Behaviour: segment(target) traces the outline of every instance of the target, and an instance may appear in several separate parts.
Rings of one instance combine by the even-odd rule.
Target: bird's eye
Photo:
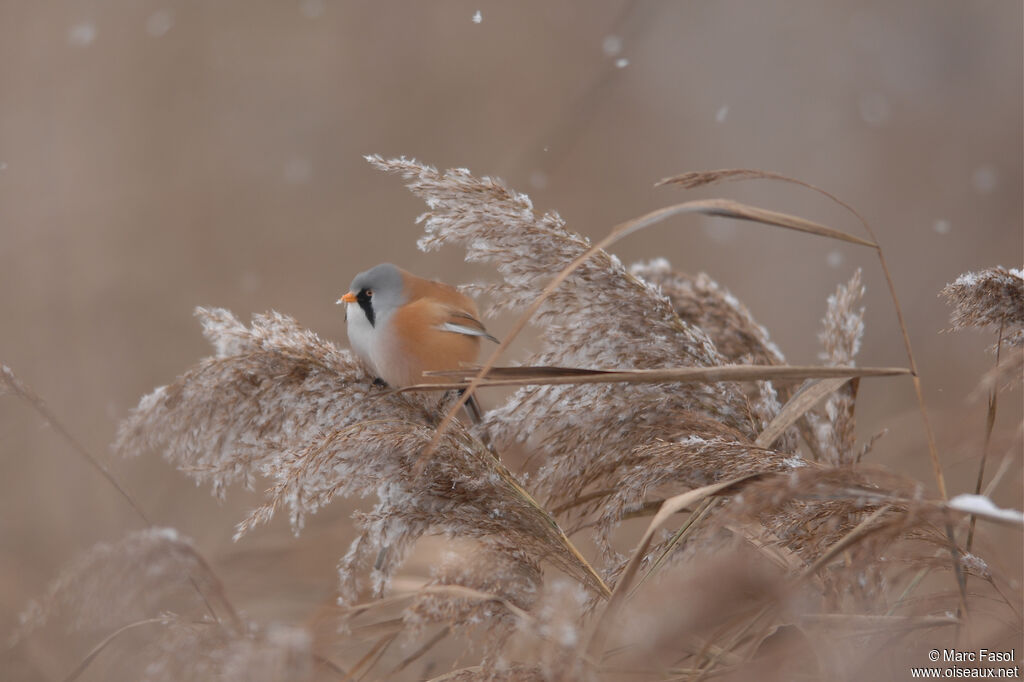
[[[368,298],[373,296],[373,290],[371,289],[367,289],[363,291],[365,291],[365,294]]]

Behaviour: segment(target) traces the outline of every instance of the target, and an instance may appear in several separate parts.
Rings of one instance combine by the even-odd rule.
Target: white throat
[[[382,321],[378,321],[378,327],[371,325],[364,312],[358,303],[347,303],[346,315],[347,319],[347,331],[350,343],[354,351],[370,368],[379,377],[380,371],[377,364],[374,360],[374,349],[379,346],[379,339],[377,335],[379,331],[379,326]]]
[[[371,325],[364,311],[358,303],[348,303],[346,312],[347,322],[347,331],[350,344],[357,355],[365,362],[378,378],[386,379],[387,367],[388,363],[385,359],[388,350],[385,343],[387,337],[386,328],[394,311],[391,307],[384,306],[384,310],[375,309],[375,323]]]

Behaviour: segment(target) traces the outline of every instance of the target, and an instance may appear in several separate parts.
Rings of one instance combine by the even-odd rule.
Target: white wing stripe
[[[437,328],[443,331],[462,334],[470,336],[482,337],[487,338],[495,342],[499,342],[494,337],[485,331],[449,322],[445,322],[438,326]]]

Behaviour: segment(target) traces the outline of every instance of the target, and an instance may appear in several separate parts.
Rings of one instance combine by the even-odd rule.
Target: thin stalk
[[[45,400],[17,377],[8,365],[0,365],[0,375],[4,384],[19,397],[26,401],[72,448],[76,452],[95,468],[126,501],[138,517],[148,526],[154,525],[149,518],[132,496],[121,486],[113,475],[63,424],[49,408]],[[227,599],[221,583],[208,564],[198,552],[191,550],[213,585],[217,588],[220,603],[224,606],[236,631],[240,632],[244,629],[241,619],[231,603]],[[220,622],[219,617],[193,575],[189,575],[188,579],[214,620]]]
[[[99,642],[65,678],[63,682],[73,682],[80,677],[80,676],[97,656],[110,644],[121,635],[126,632],[145,625],[164,622],[164,618],[150,618],[127,624],[119,628]]]
[[[446,626],[429,639],[420,647],[414,652],[401,661],[397,666],[390,671],[389,675],[394,676],[406,668],[416,660],[424,655],[432,648],[450,634],[451,628]]]
[[[993,385],[989,392],[987,406],[985,430],[981,458],[974,494],[978,495],[981,493],[984,477],[997,410],[997,399],[998,393],[997,386]],[[969,553],[972,551],[973,543],[976,527],[977,517],[972,514],[969,521],[968,533],[964,550]],[[997,338],[995,365],[995,370],[998,371],[1004,328],[1004,324],[1001,320]],[[966,604],[963,598],[957,612],[958,621],[966,611]],[[963,585],[963,592],[966,593],[967,573],[963,572],[957,576]],[[952,532],[947,526],[947,533],[952,536]]]
[[[144,523],[148,526],[153,525],[146,514],[130,494],[120,485],[111,472],[78,441],[49,408],[44,400],[16,376],[11,368],[5,365],[0,365],[0,376],[5,384],[18,396],[25,400],[72,448],[76,452],[101,474],[113,488],[117,491]]]
[[[590,579],[594,581],[602,596],[606,598],[611,596],[612,591],[588,561],[578,550],[564,531],[553,517],[514,479],[506,479],[516,491],[529,504],[543,514],[550,525],[557,533],[564,546],[579,563]]]
[[[366,655],[364,655],[348,673],[345,677],[342,682],[348,682],[348,680],[361,680],[376,664],[389,646],[397,638],[398,632],[384,636],[378,640]],[[365,665],[366,671],[360,672]]]
[[[705,498],[689,517],[684,524],[680,527],[669,541],[664,549],[645,574],[639,578],[631,590],[630,595],[634,594],[648,578],[652,576],[678,544],[682,543],[694,530],[699,522],[703,520],[721,500],[721,498]]]
[[[989,392],[983,446],[975,490],[976,495],[981,494],[984,477],[997,410],[997,399],[998,395],[997,386],[993,385]],[[996,349],[995,370],[998,371],[1005,323],[1001,322],[999,329]],[[972,549],[976,523],[976,518],[972,514],[966,544],[966,551],[970,553]]]

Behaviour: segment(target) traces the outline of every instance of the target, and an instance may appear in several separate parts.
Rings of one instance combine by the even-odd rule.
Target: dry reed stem
[[[691,514],[684,524],[676,531],[668,542],[664,543],[664,547],[659,555],[651,565],[647,572],[641,577],[631,589],[630,595],[636,592],[648,578],[652,577],[677,546],[682,543],[697,527],[699,523],[711,513],[721,498],[705,498]],[[660,505],[664,507],[664,502]],[[676,513],[683,510],[679,509]]]
[[[715,367],[691,367],[639,370],[611,370],[545,367],[491,367],[477,384],[478,388],[536,385],[566,385],[610,383],[684,383],[688,382],[711,383],[725,381],[797,381],[807,379],[825,379],[842,378],[839,387],[853,377],[893,376],[910,374],[908,369],[897,367],[868,367],[862,368],[842,367],[752,365],[724,365]],[[419,384],[391,390],[392,393],[443,391],[471,387],[475,378],[480,376],[479,369],[428,371],[429,376],[454,377],[460,380],[444,384]],[[825,391],[821,397],[835,390],[837,386]]]
[[[801,622],[816,627],[832,627],[859,628],[868,633],[891,629],[900,630],[941,627],[959,624],[958,619],[945,616],[907,616],[856,614],[806,614],[801,617]]]
[[[990,391],[987,404],[985,428],[979,469],[974,494],[979,496],[983,485],[985,469],[990,447],[991,439],[994,428],[998,403],[998,392],[994,386]],[[1001,321],[997,338],[995,364],[994,371],[998,371],[1000,363],[1004,328],[1005,323]],[[972,516],[970,523],[966,544],[966,549],[969,553],[973,546],[975,527],[975,517]]]
[[[414,652],[405,657],[401,662],[389,671],[388,675],[392,676],[396,675],[427,653],[451,633],[451,628],[444,627]]]
[[[768,448],[794,423],[821,400],[847,383],[851,377],[837,377],[817,380],[802,386],[778,413],[771,423],[760,433],[754,443],[759,447]]]
[[[993,494],[1005,476],[1017,455],[1019,455],[1023,452],[1021,440],[1024,439],[1024,423],[1022,423],[1018,429],[1015,437],[1013,441],[1002,457],[1000,465],[983,492],[984,497],[991,498]]]
[[[398,637],[398,633],[386,635],[380,638],[374,645],[347,673],[342,682],[347,682],[350,680],[360,680],[364,678],[388,648],[394,641]],[[366,670],[361,673],[360,672],[365,666]]]
[[[378,611],[387,612],[394,606],[407,602],[414,602],[425,597],[441,597],[453,600],[469,600],[481,604],[490,603],[499,605],[519,621],[532,625],[535,619],[529,612],[512,602],[508,597],[455,584],[437,584],[423,586],[415,590],[397,593],[379,599],[350,606],[344,608],[345,616],[350,622],[364,615]],[[406,626],[406,616],[358,628],[353,628],[352,632],[367,633],[369,628],[378,635],[381,624],[385,625],[388,633],[400,631]]]
[[[874,530],[883,527],[879,526],[872,527],[874,523],[892,508],[892,505],[887,504],[878,508],[824,552],[809,566],[803,571],[793,584],[794,585],[807,579],[838,554]]]
[[[157,623],[164,624],[166,619],[161,617],[145,619],[127,624],[119,628],[110,634],[93,647],[72,671],[68,675],[63,678],[63,682],[73,682],[81,676],[81,675],[97,656],[109,645],[125,632],[147,625]]]

